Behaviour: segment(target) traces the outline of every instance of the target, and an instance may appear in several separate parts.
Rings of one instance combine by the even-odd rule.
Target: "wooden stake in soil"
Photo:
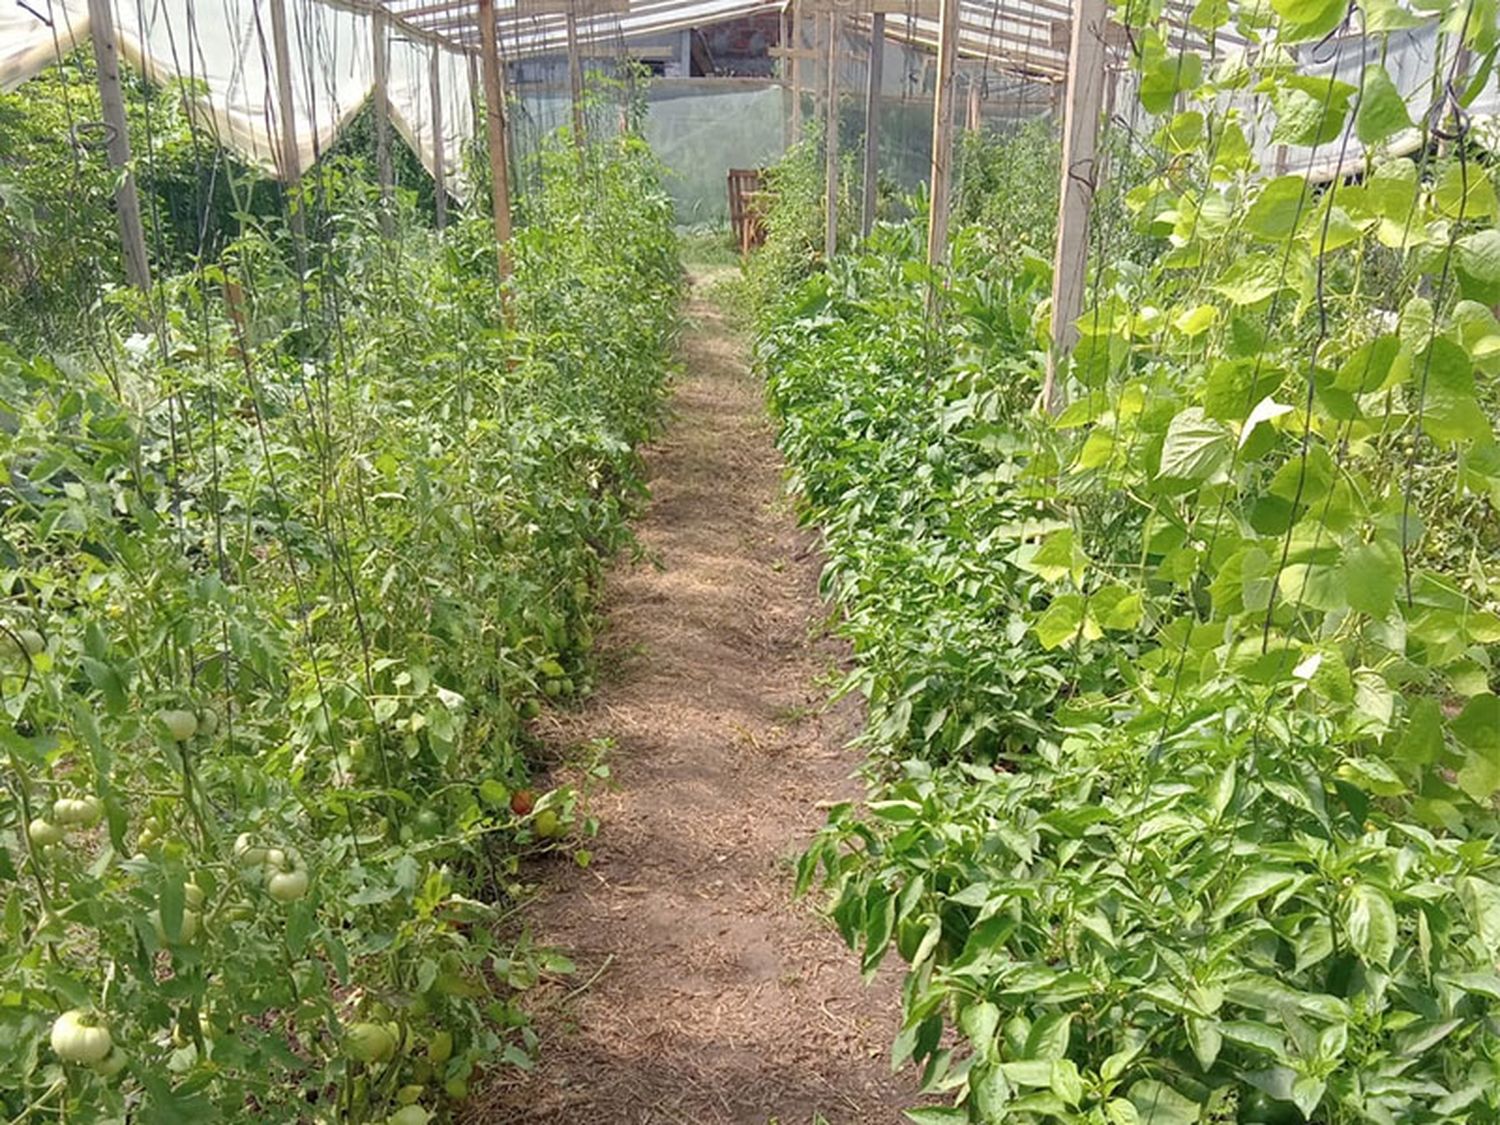
[[[114,194],[121,235],[126,278],[132,286],[144,292],[151,288],[151,275],[136,184],[130,168],[131,152],[120,76],[118,54],[110,0],[89,0],[91,35],[104,120],[107,131],[107,152],[110,163],[119,176]]]
[[[866,118],[864,147],[863,194],[861,217],[861,234],[867,237],[872,229],[876,211],[879,140],[879,114],[885,38],[885,13],[877,12],[871,15],[871,39],[867,70]]]
[[[1086,266],[1089,217],[1096,186],[1096,141],[1105,77],[1105,46],[1106,0],[1078,0],[1071,30],[1063,135],[1061,182],[1055,251],[1051,312],[1051,345],[1040,403],[1054,415],[1062,410],[1066,398],[1057,370],[1077,341],[1076,321],[1082,310]]]
[[[510,199],[503,74],[498,48],[493,0],[478,0],[484,93],[485,97],[487,149],[491,176],[492,202],[499,273],[502,283],[511,276],[511,266],[508,245],[511,235]]]
[[[803,90],[802,76],[803,72],[801,55],[804,23],[802,17],[803,5],[801,0],[795,0],[791,6],[792,20],[792,35],[789,47],[794,52],[791,59],[793,90],[792,125],[794,144],[801,139],[803,130],[802,104]]]
[[[945,259],[949,218],[955,91],[955,75],[959,26],[960,0],[941,0],[939,19],[939,38],[931,156],[930,203],[927,248],[927,265],[935,270]]]
[[[831,261],[836,254],[837,244],[837,220],[839,175],[838,160],[839,103],[838,66],[838,42],[840,34],[840,17],[836,9],[828,14],[827,82],[825,104],[825,147],[826,161],[825,172],[826,194],[825,229],[825,259]]]
[[[436,227],[440,231],[445,230],[447,214],[447,199],[445,153],[445,138],[440,70],[440,48],[434,43],[430,49],[428,75],[431,106],[433,159],[432,173],[434,178]]]
[[[581,152],[585,142],[584,128],[583,79],[575,6],[570,3],[565,11],[565,28],[569,68],[573,137],[575,144]]]
[[[270,0],[273,48],[276,63],[277,111],[279,119],[280,149],[277,170],[291,197],[289,211],[299,277],[305,276],[307,267],[306,254],[306,225],[301,199],[296,189],[300,184],[302,172],[297,136],[288,28],[284,0]]]
[[[383,235],[388,238],[393,237],[395,230],[393,213],[394,179],[390,145],[389,92],[388,16],[382,8],[376,7],[372,14],[373,68],[373,110],[375,130],[377,177],[380,191],[380,226]]]

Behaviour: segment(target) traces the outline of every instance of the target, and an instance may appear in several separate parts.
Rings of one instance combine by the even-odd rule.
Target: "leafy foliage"
[[[1305,74],[1277,42],[1319,40],[1344,17],[1283,5],[1250,32],[1267,48],[1211,66],[1129,9],[1142,102],[1158,126],[1122,188],[1132,243],[1101,242],[1068,378],[1070,406],[1055,420],[1030,416],[1046,313],[1034,257],[1007,266],[970,232],[957,238],[941,325],[928,322],[917,232],[870,246],[867,258],[837,263],[764,318],[760,350],[797,487],[829,550],[828,580],[860,662],[851,683],[869,695],[872,794],[867,807],[840,806],[801,864],[801,884],[830,886],[835,922],[872,972],[893,946],[909,966],[897,1060],[920,1063],[927,1088],[955,1103],[912,1112],[914,1121],[1204,1122],[1481,1122],[1500,1114],[1496,1077],[1497,742],[1495,508],[1499,502],[1490,253],[1496,215],[1490,169],[1475,159],[1451,104],[1398,111],[1381,76],[1365,71],[1362,90]],[[1258,170],[1245,135],[1258,96],[1269,98],[1286,144],[1338,141],[1349,124],[1369,151],[1363,182],[1319,185]],[[1460,5],[1447,15],[1443,82],[1462,92],[1480,75],[1496,39],[1493,11],[1465,20]],[[1451,151],[1388,149],[1409,120],[1460,134]],[[1205,31],[1231,19],[1230,7],[1198,6]],[[1384,16],[1361,4],[1373,41]]]
[[[71,1120],[382,1120],[402,1104],[460,1098],[481,1066],[529,1066],[536,1043],[515,997],[566,960],[535,948],[506,921],[521,895],[518,854],[590,830],[568,789],[527,795],[526,718],[589,689],[593,592],[603,562],[630,539],[625,520],[643,488],[634,448],[656,422],[680,287],[669,204],[644,143],[631,136],[589,149],[582,171],[572,149],[551,153],[530,220],[513,238],[508,321],[498,306],[490,222],[476,214],[439,239],[404,211],[396,239],[381,236],[371,186],[356,163],[333,161],[309,181],[314,234],[304,278],[289,268],[290,247],[250,228],[213,263],[162,281],[148,303],[121,292],[99,307],[88,351],[0,345],[0,737],[7,791],[0,801],[0,1105],[9,1119],[55,1113]],[[54,1017],[71,1008],[106,1028],[119,1065],[66,1063],[48,1044]],[[99,1027],[72,1026],[63,1038],[73,1058],[91,1056]]]

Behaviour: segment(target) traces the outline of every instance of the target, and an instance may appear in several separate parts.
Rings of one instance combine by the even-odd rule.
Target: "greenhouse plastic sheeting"
[[[156,82],[184,79],[202,91],[194,100],[223,144],[248,162],[279,176],[280,133],[269,6],[246,0],[122,0],[116,6],[117,38],[123,55]],[[287,5],[295,126],[300,167],[308,168],[364,103],[373,88],[372,20],[366,15],[337,9],[309,0],[291,0]],[[439,49],[439,80],[443,104],[444,160],[450,191],[463,195],[463,153],[474,132],[469,70],[464,55],[391,36],[389,43],[389,101],[392,122],[431,172],[434,154],[428,65],[431,50]],[[85,0],[33,0],[27,8],[12,0],[0,0],[0,89],[9,90],[62,57],[72,45],[88,43],[89,21]]]
[[[727,218],[727,174],[730,168],[754,168],[773,162],[783,153],[785,137],[785,103],[782,88],[769,84],[760,89],[696,92],[663,82],[651,89],[645,137],[671,172],[667,182],[676,204],[680,223],[720,222]]]
[[[784,152],[786,111],[783,91],[777,83],[759,80],[671,79],[652,82],[647,88],[647,110],[644,125],[644,137],[667,169],[665,185],[674,202],[679,224],[721,223],[728,217],[727,174],[730,168],[755,168],[774,162]],[[547,134],[570,121],[570,101],[567,93],[519,91],[511,124],[522,166],[522,192],[529,178],[526,160]],[[591,114],[587,129],[612,133],[618,130],[618,107]]]

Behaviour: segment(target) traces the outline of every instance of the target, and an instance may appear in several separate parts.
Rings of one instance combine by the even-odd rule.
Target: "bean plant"
[[[1494,80],[1495,12],[1463,2],[1405,7],[1307,1],[1254,9],[1200,3],[1191,18],[1204,43],[1231,25],[1252,49],[1200,51],[1169,35],[1146,5],[1119,6],[1145,120],[1119,216],[1132,251],[1100,232],[1060,415],[1035,412],[1049,318],[1047,260],[988,252],[984,232],[958,231],[945,277],[925,273],[919,231],[891,231],[805,281],[764,315],[758,347],[796,489],[828,549],[827,587],[857,656],[848,686],[869,698],[870,799],[837,807],[799,866],[801,886],[826,885],[834,922],[871,973],[894,950],[907,965],[896,1063],[915,1062],[936,1104],[910,1111],[914,1122],[1488,1122],[1500,1119],[1500,850],[1495,846],[1500,769],[1497,387],[1490,343],[1499,339],[1494,175],[1475,147],[1463,104]],[[1383,35],[1422,19],[1438,23],[1436,101],[1404,102],[1378,58]],[[1356,158],[1358,171],[1328,180],[1260,167],[1250,141],[1259,127],[1276,143]],[[1310,67],[1328,43],[1373,44],[1354,84]]]

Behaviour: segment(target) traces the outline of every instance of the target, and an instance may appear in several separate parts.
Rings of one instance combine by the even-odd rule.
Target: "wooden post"
[[[871,39],[867,70],[867,80],[861,222],[861,234],[867,238],[872,229],[876,211],[879,140],[879,115],[885,39],[885,13],[877,12],[871,15]]]
[[[300,183],[302,172],[297,137],[293,91],[293,74],[290,54],[288,28],[284,0],[270,0],[273,48],[276,66],[277,106],[280,139],[279,172],[289,191],[293,192]],[[299,277],[306,274],[306,227],[301,198],[293,196],[289,207],[295,254]]]
[[[447,217],[447,198],[445,152],[445,135],[440,71],[441,49],[435,42],[430,49],[428,73],[431,108],[431,122],[436,226],[439,231],[445,230]]]
[[[945,258],[949,215],[949,202],[953,139],[955,80],[960,0],[941,0],[939,15],[939,37],[930,178],[930,204],[927,246],[927,265],[936,269]]]
[[[505,124],[504,80],[499,56],[493,0],[478,0],[478,10],[486,117],[486,136],[491,179],[493,216],[496,237],[499,274],[502,282],[510,277],[511,269],[508,245],[511,235],[510,199],[507,142]]]
[[[578,39],[575,5],[570,2],[565,13],[565,24],[572,111],[572,125],[575,145],[582,151],[585,142],[584,129],[583,85],[582,64]]]
[[[1095,153],[1105,74],[1104,44],[1107,0],[1077,0],[1071,31],[1063,135],[1060,194],[1056,238],[1051,309],[1051,343],[1040,403],[1051,413],[1059,413],[1065,404],[1065,391],[1057,376],[1059,366],[1077,341],[1076,321],[1082,311],[1087,255],[1089,217],[1096,186]]]
[[[968,89],[966,130],[971,133],[978,133],[981,128],[981,103],[979,82],[970,74]]]
[[[783,92],[784,128],[784,148],[790,148],[795,140],[792,105],[792,77],[790,72],[794,65],[794,60],[786,53],[791,47],[794,5],[788,4],[781,14],[778,49],[771,53],[780,59],[780,68],[779,75]]]
[[[394,179],[390,146],[389,97],[388,16],[384,9],[377,6],[372,13],[373,67],[373,110],[375,130],[376,160],[381,205],[380,222],[382,233],[388,238],[394,235],[394,218],[392,212]]]
[[[801,0],[793,0],[790,9],[790,20],[791,34],[788,48],[792,52],[788,59],[791,70],[792,97],[791,118],[792,144],[801,140],[803,130],[802,121],[802,85],[801,80],[802,70],[800,53],[802,46]]]
[[[826,196],[825,229],[825,260],[831,261],[835,257],[837,246],[838,195],[839,181],[838,148],[839,116],[838,45],[840,30],[840,15],[835,9],[828,14],[827,84],[826,88],[824,133],[826,161],[825,170]]]
[[[121,234],[125,272],[129,284],[144,292],[151,288],[151,275],[136,184],[130,167],[131,151],[119,69],[119,63],[112,10],[109,0],[89,0],[91,34],[104,122],[107,128],[107,156],[118,177],[114,195]]]

